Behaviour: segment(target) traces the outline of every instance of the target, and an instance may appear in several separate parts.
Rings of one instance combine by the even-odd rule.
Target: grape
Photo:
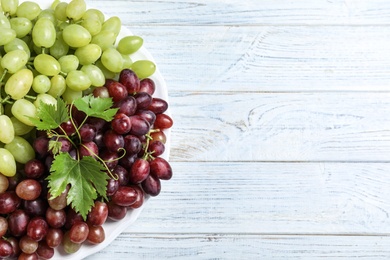
[[[103,136],[103,141],[105,145],[109,151],[116,152],[120,149],[124,147],[124,139],[122,135],[118,134],[114,131],[113,130],[109,130],[105,132]]]
[[[127,207],[118,205],[112,201],[111,200],[108,204],[108,210],[109,208],[108,214],[108,218],[110,218],[112,220],[117,221],[123,219],[126,215],[127,211]]]
[[[90,79],[86,73],[82,71],[76,70],[69,72],[66,78],[66,85],[71,89],[75,91],[82,91],[88,89],[91,85],[92,83]]]
[[[125,86],[128,92],[128,93],[132,94],[138,92],[140,88],[140,80],[139,80],[137,75],[132,70],[128,69],[123,69],[120,73],[119,78],[119,82]]]
[[[24,235],[26,236],[21,237],[19,241],[19,246],[22,251],[27,254],[31,254],[35,252],[37,250],[38,246],[38,242],[29,237],[30,236]]]
[[[40,241],[45,237],[47,233],[49,228],[47,222],[41,217],[35,217],[31,219],[27,226],[27,234],[28,236],[36,241]]]
[[[44,216],[47,208],[48,208],[48,205],[47,200],[45,200],[41,198],[38,198],[34,200],[24,200],[23,203],[23,207],[26,213],[30,215],[31,216]],[[41,191],[41,197],[42,195],[43,191],[42,193]]]
[[[93,93],[91,93],[95,96],[94,97],[108,98],[109,97],[109,93],[107,88],[103,86],[102,87],[98,87],[94,88]]]
[[[109,179],[107,183],[107,188],[106,192],[107,196],[111,196],[118,190],[119,186],[119,181],[114,179]]]
[[[13,249],[10,243],[6,240],[2,238],[0,240],[0,257],[4,257],[5,258],[11,256]]]
[[[56,40],[56,30],[52,20],[48,17],[41,17],[36,22],[32,30],[32,39],[35,45],[39,47],[49,48],[53,46]],[[40,15],[41,16],[42,15],[42,11]]]
[[[142,185],[142,187],[145,192],[146,193],[152,196],[156,196],[160,193],[161,189],[161,185],[160,181],[156,176],[149,174],[149,176],[141,183]]]
[[[164,100],[163,99],[154,97],[149,107],[148,106],[148,110],[150,110],[154,113],[157,114],[161,114],[165,112],[168,108],[168,103]]]
[[[117,165],[112,172],[113,175],[116,176],[117,176],[119,183],[120,186],[124,186],[128,184],[129,180],[129,174],[128,172],[123,166]]]
[[[101,30],[104,31],[114,32],[115,33],[115,37],[119,34],[121,27],[121,21],[118,17],[114,16],[113,16],[109,18],[102,24],[102,26]]]
[[[95,226],[91,226],[93,225],[89,226],[89,232],[87,237],[87,241],[92,244],[98,244],[103,242],[105,238],[105,233],[104,229],[101,225]],[[108,210],[107,208],[107,212],[108,214]]]
[[[76,213],[73,209],[74,208],[69,208],[67,212],[66,221],[65,226],[64,224],[65,229],[67,229],[69,230],[75,223],[83,221],[83,219],[80,213]]]
[[[155,127],[159,129],[167,129],[173,126],[173,122],[172,118],[165,114],[158,114],[157,116],[156,114],[156,119],[154,124],[154,128]]]
[[[27,230],[27,226],[30,220],[30,218],[28,214],[23,210],[19,209],[17,209],[8,216],[8,229],[13,236],[18,237],[22,236],[22,235],[26,234]]]
[[[152,61],[148,60],[139,60],[137,61],[136,61],[132,64],[131,69],[137,74],[140,79],[147,78],[152,75],[153,75],[156,69],[156,65]]]
[[[81,221],[74,224],[69,231],[69,239],[74,243],[81,243],[85,241],[87,239],[89,231],[89,228],[86,222]]]
[[[86,124],[88,123],[84,124],[83,124],[81,128],[79,129],[80,137],[82,142],[88,142],[93,141],[96,135],[96,128],[90,124]]]
[[[25,125],[25,124],[19,121],[16,117],[12,116],[11,115],[10,119],[12,123],[14,130],[14,134],[17,135],[21,136],[26,134],[30,132],[34,127],[32,126]]]
[[[105,163],[108,168],[111,169],[112,169],[117,166],[118,162],[118,153],[116,152],[114,152],[104,149],[100,152],[99,156]]]
[[[36,251],[37,255],[42,259],[49,259],[53,257],[54,255],[54,249],[48,246],[49,245],[45,242],[47,241],[40,241],[38,245],[38,247]]]
[[[82,25],[74,24],[69,24],[63,31],[63,39],[70,47],[77,48],[85,46],[91,42],[92,37],[88,30],[81,26]]]
[[[104,202],[99,201],[95,201],[95,203],[91,210],[88,214],[88,223],[91,225],[95,226],[102,225],[105,223],[108,216],[108,207],[106,203]]]
[[[20,121],[25,124],[29,126],[33,126],[35,125],[31,122],[30,117],[36,118],[36,108],[34,104],[29,101],[25,99],[17,99],[12,106],[11,111],[13,115],[14,116]]]
[[[47,196],[48,202],[50,207],[56,210],[60,210],[65,208],[67,205],[67,200],[66,198],[70,187],[68,185],[64,192],[62,192],[59,196],[52,198],[49,192],[48,192]]]
[[[50,56],[51,54],[54,58],[58,59],[63,56],[67,54],[69,50],[69,45],[65,43],[62,36],[62,32],[58,32],[54,43],[50,48]]]
[[[5,144],[10,143],[13,139],[15,135],[15,132],[13,124],[10,118],[6,115],[0,115],[0,142],[5,143]]]
[[[77,57],[77,56],[70,54],[68,55],[66,55],[59,58],[58,61],[60,65],[61,71],[65,73],[68,73],[73,70],[77,70],[79,65],[79,61]]]
[[[126,135],[124,138],[124,148],[128,154],[137,154],[141,151],[142,145],[142,144],[138,137],[137,137],[133,135]]]
[[[15,191],[16,193],[21,199],[26,200],[34,200],[38,198],[42,190],[41,187],[40,183],[36,180],[32,179],[25,179],[18,184]]]
[[[6,218],[5,217],[1,217],[0,215],[0,237],[2,237],[7,233],[8,229],[8,222]],[[108,212],[108,207],[107,209],[107,214]]]
[[[1,0],[1,5],[2,9],[5,13],[9,13],[9,15],[13,15],[16,14],[17,9],[19,2],[18,0]]]
[[[64,251],[69,254],[77,252],[81,247],[82,244],[80,243],[75,243],[70,240],[70,236],[69,231],[65,233],[62,240],[62,243]]]
[[[103,51],[110,47],[112,47],[116,39],[115,33],[110,31],[100,31],[100,32],[92,37],[91,43],[97,44],[101,49]]]
[[[4,50],[6,53],[10,52],[14,50],[21,50],[25,52],[28,56],[29,59],[31,53],[29,48],[26,42],[18,38],[15,38],[14,40],[5,45],[4,46]]]
[[[7,177],[2,174],[0,174],[0,193],[2,193],[6,191],[9,187],[9,181]]]
[[[16,33],[13,29],[4,27],[0,27],[0,45],[5,45],[9,43],[15,39],[16,37]]]
[[[133,61],[130,56],[131,55],[127,55],[121,54],[123,62],[123,69],[129,69],[133,63]]]
[[[37,71],[42,74],[48,76],[52,76],[56,75],[61,71],[61,67],[59,62],[52,56],[47,54],[41,54],[37,55],[34,59],[34,66]]]
[[[44,103],[56,107],[57,103],[57,101],[54,97],[50,95],[45,93],[42,93],[37,95],[35,100],[33,104],[37,107],[37,110],[41,105],[41,103]]]
[[[155,113],[151,112],[153,111],[147,110],[139,110],[136,112],[136,116],[137,115],[141,117],[146,120],[149,124],[149,125],[153,125],[155,121],[156,117]]]
[[[116,112],[119,113],[123,113],[127,115],[128,116],[134,115],[137,109],[137,105],[136,101],[134,97],[130,95],[119,101],[114,104],[114,108],[115,107],[120,109]]]
[[[52,248],[54,248],[60,245],[63,237],[63,232],[61,229],[57,228],[49,228],[49,229],[46,235],[45,240],[48,246]]]
[[[145,119],[140,116],[136,115],[132,116],[130,116],[131,124],[132,127],[131,128],[130,133],[134,135],[140,136],[144,135],[148,133],[150,129],[150,125]]]
[[[14,176],[16,173],[16,164],[15,159],[11,152],[4,148],[0,148],[0,173],[6,176]]]
[[[32,85],[32,89],[37,93],[44,93],[48,92],[51,86],[51,82],[49,77],[45,75],[38,75],[34,77]]]
[[[41,137],[37,137],[33,142],[33,147],[37,154],[41,156],[41,157],[45,157],[48,153],[48,147],[49,139],[45,136],[39,136]]]
[[[139,93],[140,92],[145,92],[151,95],[153,95],[155,91],[155,83],[152,79],[148,78],[145,78],[140,81]]]
[[[77,124],[73,122],[70,119],[65,122],[61,123],[59,128],[57,130],[58,133],[70,136],[76,133],[76,127],[78,127],[74,124]]]
[[[152,101],[152,96],[145,92],[139,92],[134,95],[135,100],[136,98],[137,105],[137,109],[146,109],[151,105]]]
[[[93,36],[97,34],[101,31],[102,27],[102,23],[99,21],[101,20],[96,17],[90,17],[90,18],[82,20],[81,25],[85,28],[90,32],[91,36]]]
[[[98,147],[95,142],[91,141],[92,142],[86,142],[81,144],[79,148],[79,151],[81,158],[85,156],[91,156],[95,158],[98,154]]]
[[[160,141],[156,140],[149,143],[148,151],[149,151],[154,157],[159,156],[163,154],[165,150],[165,148],[164,144]]]
[[[133,187],[127,186],[120,186],[117,191],[111,198],[113,203],[114,203],[117,205],[126,207],[131,205],[136,202],[137,196],[137,192]]]
[[[0,12],[0,23],[0,27],[7,28],[11,28],[11,26],[9,20],[3,13],[3,12]],[[0,11],[1,11],[1,4],[0,6]]]
[[[150,171],[150,169],[149,162],[144,159],[140,158],[139,158],[137,159],[136,159],[132,166],[130,170],[130,177],[129,181],[134,184],[138,184],[145,180],[149,175]]]
[[[130,187],[134,188],[137,192],[137,197],[136,202],[129,206],[129,207],[133,209],[138,208],[142,206],[144,201],[144,193],[142,189],[137,185],[130,185]]]
[[[96,65],[90,64],[89,65],[85,65],[81,67],[81,71],[82,71],[89,77],[92,86],[101,86],[105,84],[105,77],[102,71]]]
[[[18,38],[22,38],[28,34],[29,34],[33,27],[33,26],[32,22],[28,19],[24,17],[14,17],[10,19],[10,24],[12,29],[15,30],[16,34],[16,35]]]
[[[38,17],[39,13],[41,12],[41,8],[40,7],[37,3],[30,1],[24,1],[26,2],[22,2],[17,8],[16,12],[16,16],[20,17],[24,17],[30,20],[33,20]]]
[[[14,100],[18,100],[23,98],[30,90],[32,85],[33,79],[33,73],[28,69],[21,69],[11,76],[7,81],[4,88],[6,93],[11,96]]]
[[[38,260],[38,256],[36,252],[35,252],[31,254],[27,254],[23,252],[22,251],[18,258],[18,260]]]
[[[25,66],[27,62],[29,57],[27,53],[23,50],[17,49],[16,50],[12,50],[6,53],[2,58],[1,62],[1,66],[5,69],[7,69],[8,72],[12,74],[15,73],[21,69]]]
[[[85,4],[84,0],[73,0],[71,1],[70,1],[66,8],[66,15],[67,17],[76,21],[81,19],[86,10],[86,2]]]
[[[123,68],[123,62],[122,55],[114,48],[108,48],[104,50],[101,56],[101,61],[106,68],[111,71],[116,73],[120,72]]]
[[[60,96],[65,92],[66,88],[66,82],[65,78],[61,75],[54,75],[51,79],[51,85],[49,91],[46,93],[56,98]]]
[[[129,132],[131,128],[131,123],[130,119],[126,114],[122,113],[117,113],[111,122],[112,129],[117,133],[120,134],[125,134]]]
[[[62,21],[66,21],[68,18],[66,12],[66,8],[67,10],[68,3],[64,2],[61,2],[57,4],[54,10],[54,14],[57,20]]]
[[[116,81],[112,80],[106,80],[105,87],[107,87],[110,97],[112,97],[113,101],[116,102],[120,101],[127,97],[128,96],[128,92],[126,88],[120,83]]]
[[[120,53],[125,54],[132,54],[139,50],[143,44],[143,40],[142,38],[138,36],[133,35],[131,36],[127,36],[122,38],[118,43],[118,44],[117,48]]]
[[[15,136],[13,140],[9,143],[4,146],[4,148],[11,152],[16,162],[18,162],[24,164],[35,157],[35,152],[32,146],[27,140],[22,137],[18,136]]]
[[[19,240],[17,238],[13,237],[7,237],[7,241],[11,244],[13,252],[12,253],[10,256],[10,259],[13,259],[20,255],[21,251],[19,247]]]
[[[81,65],[88,65],[96,62],[100,57],[102,53],[101,47],[100,46],[96,44],[91,43],[76,49],[74,55],[76,55]]]
[[[97,9],[91,8],[87,10],[86,10],[82,17],[84,20],[92,18],[97,19],[102,23],[105,21],[105,17],[103,13],[99,10]]]

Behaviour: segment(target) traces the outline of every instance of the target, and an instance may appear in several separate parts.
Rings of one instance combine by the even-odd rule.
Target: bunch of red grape
[[[90,117],[86,118],[84,113],[72,107],[72,119],[60,125],[62,133],[70,138],[60,138],[60,152],[67,153],[74,158],[86,156],[99,157],[107,167],[109,177],[106,190],[108,201],[98,198],[85,220],[67,204],[67,194],[69,187],[58,197],[51,199],[47,186],[47,179],[54,156],[53,151],[49,149],[49,142],[53,139],[44,132],[37,132],[37,138],[32,143],[37,157],[25,164],[24,169],[13,177],[0,176],[0,189],[4,191],[0,193],[0,250],[0,258],[36,259],[40,258],[49,259],[54,256],[54,248],[61,245],[66,253],[76,252],[84,241],[94,244],[101,243],[105,238],[103,226],[107,219],[118,221],[126,216],[127,211],[141,206],[146,196],[157,196],[161,189],[161,180],[169,180],[172,176],[172,169],[168,162],[160,155],[164,154],[166,138],[164,131],[173,125],[173,119],[165,113],[169,104],[164,100],[153,96],[156,87],[154,81],[149,78],[140,80],[131,69],[123,69],[118,80],[107,79],[105,85],[94,89],[92,94],[96,97],[112,97],[113,107],[118,109],[112,121],[108,122],[99,118]],[[79,140],[75,140],[76,127],[79,134]],[[75,147],[74,143],[82,145]]]

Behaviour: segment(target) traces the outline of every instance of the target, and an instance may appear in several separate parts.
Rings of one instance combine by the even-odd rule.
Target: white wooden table
[[[147,48],[153,55],[168,85],[171,109],[175,122],[172,132],[171,164],[174,170],[174,179],[163,183],[162,193],[149,201],[140,218],[104,250],[88,258],[92,260],[121,259],[302,259],[335,258],[390,259],[390,2],[386,0],[249,0],[245,1],[231,0],[161,0],[157,1],[95,0],[88,3],[112,15],[117,15],[133,33],[143,36]]]

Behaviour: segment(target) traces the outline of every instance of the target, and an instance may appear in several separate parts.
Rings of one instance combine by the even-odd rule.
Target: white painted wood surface
[[[171,109],[175,123],[172,132],[171,162],[174,170],[174,179],[163,183],[162,193],[149,201],[140,218],[103,251],[87,258],[92,260],[115,259],[312,259],[335,258],[390,259],[390,32],[390,2],[383,0],[302,0],[298,1],[268,0],[151,1],[95,0],[89,3],[111,15],[117,15],[132,32],[143,37],[147,48],[153,55],[168,85]]]

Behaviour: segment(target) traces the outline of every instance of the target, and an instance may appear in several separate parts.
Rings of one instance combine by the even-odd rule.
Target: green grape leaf
[[[67,197],[67,203],[86,220],[87,214],[93,206],[95,200],[99,195],[107,199],[106,194],[106,187],[109,177],[105,171],[106,170],[104,166],[90,156],[84,156],[82,159],[78,160],[73,159],[68,153],[60,153],[55,157],[50,169],[51,173],[47,178],[48,182],[49,191],[52,197],[54,198],[60,195],[66,188],[69,183],[70,187]]]
[[[58,98],[57,101],[57,105],[48,104],[41,101],[39,106],[37,109],[37,118],[31,117],[29,118],[38,130],[49,130],[57,128],[60,124],[69,120],[68,110],[66,104],[62,99]]]
[[[92,95],[88,95],[74,101],[73,105],[74,104],[78,110],[83,111],[88,116],[100,118],[105,120],[106,121],[111,121],[116,113],[118,109],[116,108],[111,108],[113,104],[113,102],[111,98],[107,98],[95,97]]]
[[[48,149],[50,152],[51,150],[54,155],[59,153],[60,152],[62,147],[62,143],[58,141],[50,140],[48,145]]]

